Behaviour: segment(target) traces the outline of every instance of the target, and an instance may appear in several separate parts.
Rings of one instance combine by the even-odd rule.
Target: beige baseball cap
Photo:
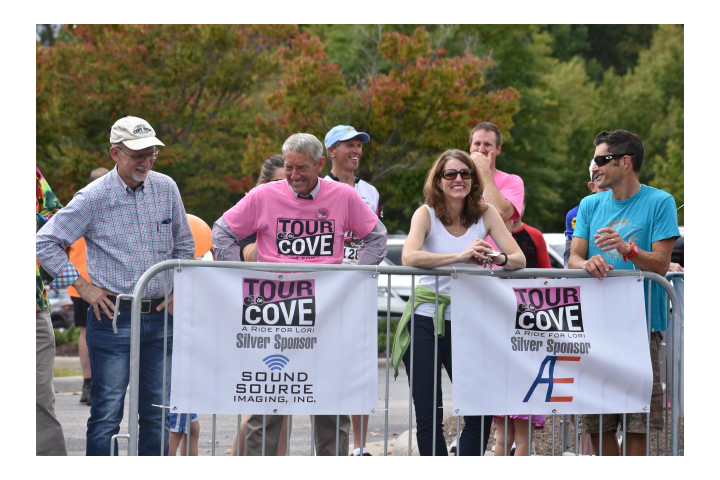
[[[122,143],[132,150],[141,150],[151,146],[165,146],[160,140],[155,137],[155,132],[148,122],[140,118],[132,116],[127,116],[116,121],[111,129],[110,138],[110,144]]]

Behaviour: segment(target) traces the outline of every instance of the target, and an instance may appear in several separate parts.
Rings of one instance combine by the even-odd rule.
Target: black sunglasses
[[[631,156],[634,154],[628,153],[624,153],[622,154],[618,154],[602,155],[594,157],[593,159],[596,165],[600,167],[606,164],[612,160],[621,158],[625,156]]]
[[[462,169],[458,170],[454,169],[448,169],[441,172],[440,176],[447,180],[454,180],[459,173],[462,179],[471,179],[473,174],[473,170],[467,169]]]

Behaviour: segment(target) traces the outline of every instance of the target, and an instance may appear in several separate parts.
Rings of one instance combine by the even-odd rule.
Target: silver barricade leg
[[[168,399],[165,397],[168,390],[167,367],[167,357],[168,325],[168,311],[167,304],[168,300],[167,283],[168,275],[166,274],[164,301],[165,308],[163,309],[164,313],[163,357],[162,376],[162,405],[164,406],[168,405]],[[167,424],[167,413],[163,407],[162,412],[161,443],[160,441],[160,456],[165,455],[165,436]]]
[[[364,440],[363,442],[364,436],[364,421],[365,417],[364,415],[360,415],[360,435],[361,447],[360,456],[362,456],[364,452],[365,444]],[[368,420],[369,422],[369,417]]]
[[[414,292],[415,288],[415,274],[410,277],[412,281],[411,286],[411,295],[410,299],[411,305],[410,353],[410,362],[409,381],[410,385],[409,394],[409,402],[408,435],[408,455],[412,457],[412,418],[413,396],[413,374],[414,352],[414,338],[415,316],[414,314],[415,296]]]
[[[313,456],[315,455],[315,444],[314,440],[315,436],[315,427],[316,429],[315,421],[315,417],[313,414],[312,416],[310,416],[311,421],[311,425],[310,446],[310,455]]]
[[[528,456],[532,456],[532,415],[528,413]]]
[[[130,435],[128,434],[116,434],[111,437],[110,448],[110,456],[116,456],[117,452],[115,451],[115,447],[117,443],[117,439],[122,438],[130,439]]]
[[[285,418],[286,423],[287,421],[286,428],[286,452],[285,456],[290,456],[291,433],[291,422],[292,416],[288,415]]]
[[[265,414],[263,414],[262,433],[261,452],[261,456],[265,456],[266,454],[266,420],[267,418]]]
[[[561,448],[563,452],[570,451],[571,449],[571,422],[570,415],[561,415],[561,425],[560,436]]]
[[[505,427],[504,434],[504,444],[503,448],[504,454],[506,457],[508,454],[508,434],[507,436],[508,428],[508,418],[509,418],[506,414],[504,417],[504,429]],[[497,449],[497,444],[496,447]]]
[[[627,430],[626,413],[622,413],[622,423],[623,427],[622,434],[622,456],[626,456],[627,438]]]
[[[653,383],[651,387],[651,401],[646,414],[646,456],[650,456],[650,443],[651,439],[650,430],[650,418],[652,411],[652,400],[655,376],[653,371]],[[652,283],[648,283],[648,293],[647,316],[646,314],[647,321],[648,341],[651,342],[651,324],[652,302]],[[651,366],[652,364],[652,351],[651,353]]]
[[[283,421],[287,422],[286,425],[286,449],[285,456],[290,456],[291,431],[291,422],[292,416],[288,415],[286,416],[285,416]]]
[[[438,292],[439,276],[435,275],[435,311],[436,323],[434,327],[434,351],[433,374],[433,427],[432,431],[433,435],[432,446],[432,456],[436,456],[436,433],[437,428],[436,421],[438,407],[437,406],[438,371],[438,331],[440,320],[438,313],[439,294]]]
[[[384,437],[384,456],[388,456],[389,417],[389,367],[391,362],[390,355],[390,330],[391,319],[390,315],[391,293],[391,287],[392,289],[391,281],[392,275],[388,273],[388,291],[386,317],[386,355],[385,357],[386,361],[386,366],[385,371],[386,375],[385,382],[385,414]]]
[[[336,447],[335,456],[339,456],[339,430],[340,416],[336,414],[336,437],[335,435]],[[362,423],[362,419],[361,417],[361,421]]]
[[[460,440],[461,436],[460,431],[460,415],[456,416],[456,436],[457,440],[456,445],[456,456],[460,456]],[[481,443],[482,441],[482,436],[481,438]]]
[[[551,439],[552,456],[555,456],[555,431],[556,415],[552,415]]]
[[[579,446],[579,415],[575,415],[574,420],[574,443],[575,455],[578,455],[580,451]]]
[[[216,454],[216,414],[212,414],[212,423],[211,442],[212,440],[211,449],[211,456],[215,456]],[[239,438],[238,441],[239,443]]]
[[[664,421],[664,436],[665,442],[663,455],[668,455],[670,451],[670,445],[669,441],[670,437],[670,430],[668,410],[669,391],[672,389],[673,368],[672,355],[672,339],[678,332],[674,331],[674,326],[670,300],[669,296],[666,296],[666,307],[668,320],[668,330],[670,333],[670,337],[665,339],[664,345],[666,352],[664,357],[666,361],[665,370],[665,385],[663,401]],[[674,278],[670,281],[674,288]]]
[[[186,422],[186,456],[190,456],[191,451],[190,450],[190,441],[191,435],[190,436],[191,426],[191,413],[187,413]]]
[[[672,348],[672,400],[671,404],[672,424],[672,455],[675,456],[679,455],[680,421],[680,377],[683,373],[680,367],[680,353],[681,341],[683,334],[682,320],[680,316],[680,307],[679,303],[677,305],[673,304],[672,314],[673,325]],[[676,293],[671,290],[673,294]]]
[[[482,434],[480,438],[481,455],[485,456],[484,455],[487,448],[487,444],[483,445],[485,421],[485,415],[481,415],[481,430]],[[458,442],[458,450],[459,448],[459,440]]]
[[[599,446],[599,450],[598,455],[601,456],[603,455],[603,414],[600,414],[599,417],[599,434],[598,432],[599,440],[598,442]]]
[[[236,446],[236,450],[235,454],[236,456],[240,456],[241,443],[242,443],[241,434],[242,433],[241,429],[242,415],[238,414],[237,418],[236,435],[237,441]]]

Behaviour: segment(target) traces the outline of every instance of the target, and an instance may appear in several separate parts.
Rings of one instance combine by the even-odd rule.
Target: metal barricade
[[[388,288],[386,318],[386,355],[384,395],[384,408],[381,408],[384,418],[382,455],[389,455],[390,348],[391,328],[390,310],[392,281],[392,276],[410,276],[412,287],[408,301],[414,303],[415,277],[419,275],[435,276],[436,286],[440,276],[451,276],[460,273],[514,279],[555,278],[593,278],[583,270],[553,269],[527,269],[516,271],[458,268],[421,269],[408,267],[383,266],[334,265],[227,262],[201,262],[189,260],[168,260],[157,264],[143,274],[135,287],[132,297],[128,429],[128,455],[136,455],[138,450],[138,424],[141,302],[137,301],[142,295],[151,278],[162,272],[185,267],[224,268],[272,272],[307,272],[361,270],[388,276]],[[682,306],[673,285],[663,277],[654,273],[637,271],[610,271],[608,277],[639,277],[658,283],[666,292],[669,306],[681,306],[671,310],[672,320],[669,324],[670,332],[681,332],[667,337],[669,344],[668,357],[661,380],[667,384],[671,407],[669,420],[667,412],[663,454],[680,455],[681,413],[681,386]],[[567,453],[566,448],[572,441],[574,454],[581,454],[580,439],[586,436],[581,434],[577,414],[572,421],[569,416],[551,415],[552,455]],[[407,455],[413,455],[413,370],[415,315],[413,310],[410,323],[410,347],[407,431]],[[212,455],[216,455],[216,415],[212,415]],[[460,454],[459,436],[461,424],[460,416],[456,416],[455,423],[458,436],[455,445],[456,456]],[[651,454],[650,417],[647,412],[647,455]],[[437,402],[437,388],[440,376],[436,370],[433,376],[434,406]],[[533,452],[532,437],[532,422],[528,421],[529,455]],[[433,414],[433,454],[435,453],[436,415],[436,408]],[[437,366],[438,344],[437,327],[435,333],[434,361]],[[313,444],[314,422],[311,426],[310,445],[310,455],[314,454]],[[288,456],[290,453],[290,429],[288,424],[286,439]],[[661,455],[659,435],[656,440],[655,455]],[[169,402],[163,389],[163,405],[157,407],[166,409]],[[339,422],[336,422],[336,454],[339,450],[338,442]],[[163,384],[167,385],[166,371],[168,366],[163,364]],[[241,421],[238,414],[236,432],[240,435]],[[165,336],[167,344],[167,327],[168,321],[166,308],[165,321]],[[364,434],[364,423],[360,420],[360,439]],[[263,442],[262,453],[265,454],[265,432],[263,423]],[[625,454],[625,434],[623,431],[622,454]],[[485,431],[487,424],[483,416],[481,431]],[[671,281],[683,276],[675,274],[668,277]],[[556,426],[558,430],[559,447],[556,447]],[[481,445],[481,452],[486,452],[488,445]],[[190,418],[188,414],[187,426],[190,433]],[[664,401],[663,410],[667,409],[668,402]],[[436,292],[435,302],[437,308],[438,296]],[[188,441],[186,453],[190,453]],[[602,455],[602,447],[597,454]]]

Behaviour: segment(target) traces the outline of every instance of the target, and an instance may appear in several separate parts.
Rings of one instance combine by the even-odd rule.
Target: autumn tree
[[[37,45],[37,161],[62,199],[67,202],[74,192],[85,185],[90,169],[100,165],[113,167],[108,152],[109,128],[116,119],[128,115],[140,116],[150,122],[166,145],[156,163],[156,169],[172,176],[179,184],[187,210],[200,216],[210,223],[250,187],[262,159],[254,158],[251,163],[245,153],[255,134],[257,116],[264,108],[262,93],[273,80],[277,66],[275,51],[294,27],[277,26],[139,25],[66,26],[69,39],[51,46]]]

